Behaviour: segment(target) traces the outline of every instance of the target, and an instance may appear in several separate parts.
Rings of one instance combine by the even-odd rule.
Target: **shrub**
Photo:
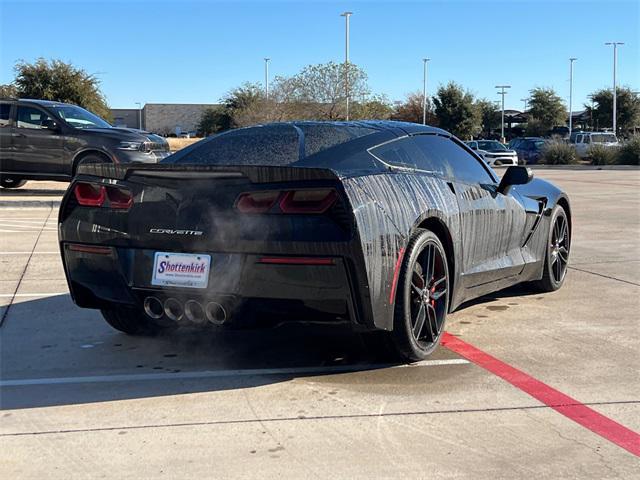
[[[616,160],[618,164],[629,165],[640,165],[640,135],[635,135],[618,150]]]
[[[611,148],[607,148],[602,145],[594,144],[589,147],[588,151],[588,155],[593,165],[608,165],[616,163],[617,149]]]
[[[579,161],[577,155],[573,146],[561,141],[552,141],[546,145],[542,153],[542,163],[553,165],[562,165],[575,164]]]

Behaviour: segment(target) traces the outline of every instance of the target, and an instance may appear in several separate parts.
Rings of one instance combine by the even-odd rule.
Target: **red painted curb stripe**
[[[470,361],[498,376],[570,419],[635,455],[640,457],[640,435],[624,426],[605,416],[538,380],[467,343],[452,335],[445,332],[442,339],[442,345]]]

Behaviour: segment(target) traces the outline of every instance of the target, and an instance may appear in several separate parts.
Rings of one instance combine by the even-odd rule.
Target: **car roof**
[[[398,136],[422,134],[426,133],[444,135],[450,138],[451,134],[441,129],[431,126],[408,122],[388,120],[357,120],[355,121],[297,121],[268,123],[260,125],[254,125],[245,128],[260,126],[291,125],[295,127],[310,126],[322,126],[343,127],[347,128],[352,127],[358,127],[391,132]]]
[[[35,104],[43,106],[57,106],[62,105],[75,106],[75,105],[63,102],[46,100],[39,99],[21,98],[8,98],[0,100],[9,101],[13,101],[29,103]]]

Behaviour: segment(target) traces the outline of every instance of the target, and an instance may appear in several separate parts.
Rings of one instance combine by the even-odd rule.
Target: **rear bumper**
[[[155,250],[108,247],[95,251],[72,251],[69,243],[62,243],[61,247],[70,291],[76,304],[86,308],[112,308],[117,305],[142,307],[147,297],[155,297],[163,301],[173,297],[183,304],[191,300],[204,304],[214,301],[222,304],[232,317],[245,315],[249,309],[263,316],[281,316],[282,320],[347,321],[367,329],[356,307],[351,261],[343,257],[322,257],[323,264],[301,264],[294,259],[315,257],[292,257],[282,256],[266,258],[258,254],[199,252],[211,255],[211,266],[207,288],[158,287],[151,284]],[[273,259],[293,259],[294,263],[286,264],[273,263]]]

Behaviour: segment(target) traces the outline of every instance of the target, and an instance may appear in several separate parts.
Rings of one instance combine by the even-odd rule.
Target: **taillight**
[[[271,209],[280,195],[280,191],[266,191],[260,192],[244,193],[239,196],[235,207],[242,213],[265,213]]]
[[[74,189],[74,192],[76,199],[81,206],[102,206],[106,197],[105,187],[88,183],[77,183]]]
[[[266,264],[295,265],[334,265],[336,261],[332,258],[308,257],[262,257],[259,259],[259,263]]]
[[[74,190],[75,197],[79,204],[83,206],[100,207],[106,207],[116,209],[129,209],[133,203],[133,197],[130,191],[126,189],[114,186],[106,185],[99,185],[90,183],[80,182],[75,185]]]
[[[75,252],[88,253],[102,255],[110,255],[113,251],[111,247],[106,247],[93,245],[73,244],[68,244],[68,249]]]
[[[321,214],[325,212],[336,202],[338,195],[334,189],[308,189],[310,190],[265,191],[249,192],[240,194],[235,205],[238,210],[243,213],[267,213],[272,209],[279,199],[280,213],[291,214]]]
[[[294,214],[321,214],[328,210],[335,202],[337,198],[337,194],[335,190],[331,189],[316,189],[312,190],[298,190],[286,192],[280,202],[280,207],[283,213]]]
[[[110,208],[119,209],[126,209],[130,208],[133,203],[133,197],[130,191],[126,189],[108,186],[106,189]]]

